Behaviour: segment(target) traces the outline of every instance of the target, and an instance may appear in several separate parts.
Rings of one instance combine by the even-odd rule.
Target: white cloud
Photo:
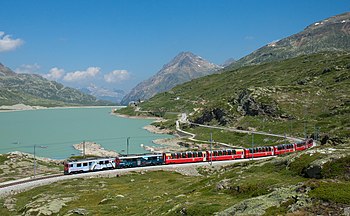
[[[24,43],[24,41],[20,39],[13,39],[12,40],[11,35],[6,35],[5,32],[0,31],[0,52],[4,52],[13,50],[20,46]]]
[[[69,82],[82,81],[90,78],[94,78],[95,76],[99,74],[100,70],[100,68],[98,67],[90,67],[83,71],[78,71],[67,73],[63,78],[63,80]]]
[[[122,81],[125,80],[129,79],[130,75],[127,70],[115,70],[110,73],[104,75],[104,80],[109,83],[117,83]]]
[[[56,67],[52,68],[51,68],[48,74],[43,75],[44,78],[51,80],[56,80],[56,81],[60,79],[64,74],[65,73],[64,69],[60,69]]]
[[[40,68],[40,67],[41,66],[36,63],[32,64],[24,64],[20,66],[21,67],[15,69],[15,72],[18,73],[25,73],[30,74],[37,73]]]

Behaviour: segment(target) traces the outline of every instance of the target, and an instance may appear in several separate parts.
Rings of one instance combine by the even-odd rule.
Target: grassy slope
[[[51,202],[58,199],[71,199],[61,208],[59,214],[63,215],[74,209],[83,208],[93,215],[145,215],[145,211],[149,215],[178,215],[185,212],[189,215],[211,215],[216,212],[222,211],[244,200],[269,194],[277,188],[284,188],[294,184],[299,188],[310,188],[309,196],[313,198],[313,206],[302,208],[301,212],[308,213],[316,211],[317,206],[324,202],[334,202],[338,205],[349,204],[350,200],[348,196],[350,185],[348,177],[344,178],[344,172],[340,174],[328,169],[323,170],[324,176],[334,175],[337,181],[325,179],[319,180],[309,180],[301,176],[302,170],[312,162],[326,156],[321,154],[311,155],[306,154],[288,164],[288,158],[295,157],[296,153],[268,161],[252,162],[232,165],[218,169],[204,168],[200,169],[202,176],[183,176],[176,173],[159,171],[155,172],[137,173],[110,178],[78,179],[60,182],[38,188],[6,198],[16,198],[14,212],[10,212],[2,205],[6,199],[0,199],[0,215],[8,215],[32,211],[39,206],[45,208],[49,208]],[[265,207],[267,215],[285,214],[290,206],[296,202],[287,194],[287,198],[278,201],[286,204],[276,208],[268,208],[268,202]],[[340,165],[349,161],[349,156],[332,164]]]
[[[350,95],[350,54],[328,52],[306,56],[302,56],[284,61],[268,63],[254,66],[244,67],[238,70],[228,71],[194,80],[176,87],[170,91],[159,94],[141,105],[141,110],[164,110],[168,111],[194,113],[192,120],[202,115],[205,110],[211,110],[215,108],[223,109],[226,113],[226,117],[230,119],[228,126],[238,126],[244,128],[252,127],[264,131],[269,131],[280,134],[292,134],[296,136],[304,136],[304,121],[307,121],[306,128],[309,135],[313,133],[316,127],[320,127],[322,132],[328,133],[332,136],[347,140],[350,135],[349,129],[350,125],[349,113]],[[244,115],[237,111],[238,105],[233,102],[243,90],[247,90],[256,101],[263,105],[277,104],[279,114],[290,117],[286,118],[275,117],[264,115],[252,116]],[[195,113],[194,108],[200,109]],[[218,124],[214,120],[211,124]]]

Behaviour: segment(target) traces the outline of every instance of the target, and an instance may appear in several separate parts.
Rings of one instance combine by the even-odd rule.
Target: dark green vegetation
[[[47,107],[60,106],[93,105],[109,105],[110,103],[102,101],[98,101],[95,97],[83,93],[75,89],[63,86],[63,85],[54,81],[50,81],[38,75],[28,74],[17,74],[0,64],[0,105],[6,105],[23,104],[35,106],[43,106]]]
[[[334,143],[342,143],[349,139],[350,132],[349,128],[350,124],[349,114],[350,110],[350,54],[335,52],[328,52],[298,57],[282,61],[267,63],[255,66],[249,66],[238,69],[204,77],[173,88],[171,91],[159,94],[148,101],[140,104],[141,110],[148,111],[157,110],[192,113],[189,120],[202,124],[221,125],[227,127],[235,127],[245,129],[254,128],[259,131],[265,131],[280,134],[285,133],[303,137],[305,131],[308,136],[312,136],[316,129],[320,128],[321,133],[327,133]],[[219,136],[216,141],[221,141]]]
[[[350,185],[348,180],[343,180],[343,174],[334,174],[334,178],[339,180],[331,182],[328,178],[316,179],[303,177],[303,170],[310,166],[311,161],[324,159],[328,156],[324,154],[311,155],[302,153],[294,153],[273,159],[262,161],[239,163],[219,168],[204,167],[199,169],[200,176],[183,176],[177,173],[160,171],[150,172],[135,172],[117,177],[88,179],[77,179],[55,183],[5,198],[12,201],[13,207],[6,207],[4,199],[0,199],[0,215],[24,214],[28,213],[37,215],[41,212],[57,210],[60,215],[75,212],[87,212],[92,215],[143,215],[146,211],[148,215],[180,215],[185,213],[189,215],[211,215],[217,212],[230,212],[233,207],[236,213],[273,215],[284,214],[293,209],[306,214],[314,214],[318,205],[323,205],[324,202],[337,204],[334,208],[350,203],[349,191]],[[336,160],[338,165],[344,169],[344,160],[349,160],[349,156]],[[253,207],[248,204],[244,207],[240,204],[248,201],[259,204],[259,208]],[[303,206],[299,205],[306,200],[310,204]],[[346,170],[348,176],[350,170]]]

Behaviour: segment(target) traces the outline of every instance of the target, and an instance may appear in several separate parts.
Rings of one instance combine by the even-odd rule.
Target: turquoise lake
[[[102,145],[106,149],[126,153],[126,143],[127,137],[130,137],[129,143],[129,154],[147,153],[140,145],[142,144],[150,146],[156,146],[151,141],[155,139],[171,137],[170,135],[154,134],[143,129],[143,127],[152,123],[152,120],[144,119],[133,119],[118,117],[111,114],[112,107],[102,108],[75,108],[53,109],[33,110],[9,112],[0,112],[0,153],[6,153],[14,151],[20,151],[33,154],[34,150],[34,145],[36,145],[36,155],[42,157],[47,157],[57,159],[64,159],[73,155],[80,155],[80,152],[74,149],[72,145],[86,141],[95,142]],[[39,148],[41,146],[47,148]]]

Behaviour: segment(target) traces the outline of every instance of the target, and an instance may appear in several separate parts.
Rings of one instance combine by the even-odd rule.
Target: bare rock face
[[[265,95],[257,94],[252,90],[251,90],[246,89],[241,92],[233,102],[233,104],[239,105],[238,106],[237,111],[241,113],[243,115],[253,116],[262,115],[266,115],[276,117],[278,117],[278,111],[279,109],[276,102],[271,99],[268,101],[261,101],[260,97],[261,98],[265,96],[266,97]]]
[[[204,113],[203,111],[203,115],[198,118],[194,120],[195,123],[202,124],[209,122],[210,122],[215,119],[216,120],[218,121],[220,125],[226,125],[228,122],[227,114],[225,110],[220,108],[216,108],[214,109],[205,111]]]

